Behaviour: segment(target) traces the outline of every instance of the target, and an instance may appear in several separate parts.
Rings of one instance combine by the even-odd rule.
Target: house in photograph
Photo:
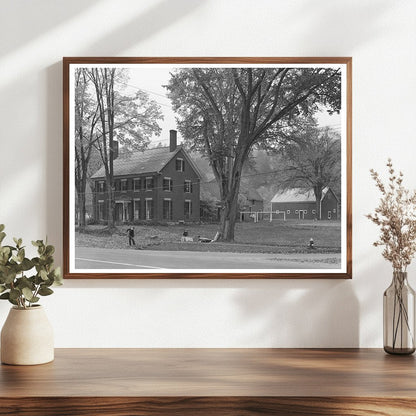
[[[115,218],[117,223],[152,222],[176,222],[180,221],[191,222],[200,221],[200,175],[197,168],[191,158],[183,147],[177,145],[177,134],[176,130],[170,130],[170,145],[166,147],[158,147],[139,152],[135,152],[127,157],[119,157],[114,160],[115,210]],[[105,223],[108,218],[108,207],[104,167],[101,167],[91,178],[94,184],[93,213],[96,222]]]
[[[238,198],[238,220],[243,221],[253,221],[254,218],[258,219],[257,213],[264,211],[264,202],[257,190],[242,182],[240,186],[240,190]],[[219,187],[215,178],[201,184],[201,219],[206,220],[210,219],[216,221],[220,220],[221,204]]]
[[[274,219],[280,218],[283,219],[307,219],[336,220],[340,218],[339,205],[339,201],[336,195],[329,187],[325,187],[322,192],[322,195],[320,203],[320,210],[321,214],[319,219],[319,214],[316,209],[316,198],[312,189],[308,190],[299,188],[292,188],[277,193],[271,200],[271,209]]]
[[[260,194],[258,193],[256,189],[250,188],[242,184],[240,193],[239,197],[240,207],[240,221],[252,221],[261,219],[263,214],[261,214],[264,210],[264,201]]]

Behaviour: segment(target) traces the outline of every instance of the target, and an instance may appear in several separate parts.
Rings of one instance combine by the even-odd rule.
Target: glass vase
[[[415,350],[415,292],[408,283],[407,278],[407,272],[394,272],[391,285],[385,291],[383,297],[384,350],[388,353],[393,354],[412,354]]]

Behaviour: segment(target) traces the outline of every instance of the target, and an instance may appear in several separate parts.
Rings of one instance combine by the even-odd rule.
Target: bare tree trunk
[[[109,220],[108,224],[109,228],[113,228],[115,225],[115,211],[114,188],[114,77],[115,71],[110,71],[107,75],[107,70],[105,70],[106,78],[106,90],[107,112],[108,129],[109,143],[108,153],[109,157],[109,179],[110,183],[109,192]]]
[[[222,189],[223,203],[223,207],[221,215],[219,230],[221,234],[221,240],[226,241],[234,241],[235,231],[235,226],[238,210],[238,198],[240,187],[242,167],[243,167],[243,158],[239,158],[234,161],[233,171],[231,176],[223,186],[226,189]]]
[[[114,228],[115,224],[115,212],[114,189],[113,156],[114,119],[114,79],[115,69],[111,69],[103,68],[100,72],[96,69],[91,69],[91,78],[95,87],[99,114],[102,128],[100,144],[99,143],[101,157],[106,173],[107,201],[107,225],[109,229]]]
[[[238,200],[238,191],[233,189],[230,193],[224,205],[221,215],[220,226],[221,240],[226,241],[234,241],[235,231],[235,225],[237,216]]]
[[[107,224],[108,228],[114,228],[115,226],[115,211],[114,190],[114,184],[113,177],[109,175],[108,174],[106,178],[107,194],[108,209],[107,216]]]
[[[320,220],[322,219],[321,212],[321,206],[322,190],[322,186],[318,185],[315,185],[313,189],[314,189],[314,193],[316,200],[316,211],[317,219]]]
[[[85,231],[86,223],[85,219],[86,215],[85,198],[85,193],[83,192],[79,192],[78,195],[78,222],[79,232],[81,232],[81,233]]]

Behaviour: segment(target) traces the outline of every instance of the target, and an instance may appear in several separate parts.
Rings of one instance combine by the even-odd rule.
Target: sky
[[[177,130],[175,114],[172,109],[170,101],[167,95],[167,89],[162,86],[168,84],[170,77],[170,72],[172,69],[162,65],[152,64],[148,65],[140,65],[140,69],[130,68],[130,79],[126,87],[126,91],[133,92],[140,89],[148,93],[150,98],[155,101],[161,106],[161,110],[164,116],[164,120],[158,123],[162,129],[160,137],[153,137],[150,146],[157,146],[160,142],[164,146],[169,145],[169,130],[173,129]],[[317,116],[318,124],[322,127],[329,126],[335,129],[339,129],[341,124],[341,116],[337,114],[330,115],[323,109]],[[178,131],[178,144],[183,140]]]

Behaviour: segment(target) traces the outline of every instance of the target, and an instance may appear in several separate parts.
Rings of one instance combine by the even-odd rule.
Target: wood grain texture
[[[301,279],[307,278],[332,279],[352,279],[352,57],[346,57],[63,57],[63,158],[63,273],[65,279],[112,279],[116,278],[129,279],[193,279],[197,278],[210,279]],[[87,64],[85,63],[98,64],[173,64],[177,63],[198,64],[211,64],[215,63],[232,64],[256,64],[260,63],[271,64],[345,64],[347,68],[346,84],[347,96],[346,116],[347,120],[346,147],[347,152],[346,163],[346,184],[347,188],[346,207],[346,273],[255,273],[251,272],[241,273],[163,273],[70,273],[69,268],[69,163],[69,65],[74,64]]]
[[[416,415],[416,362],[413,356],[396,357],[387,355],[379,349],[150,349],[57,349],[55,362],[39,366],[0,366],[0,414],[37,415],[181,415],[274,415]]]
[[[95,415],[128,416],[254,416],[262,415],[301,416],[414,416],[416,412],[416,403],[414,399],[389,398],[366,398],[342,397],[338,398],[316,397],[312,398],[308,397],[279,398],[273,397],[221,397],[217,398],[207,397],[164,397],[160,398],[148,397],[133,398],[129,397],[75,397],[71,398],[63,397],[52,398],[44,397],[25,397],[18,400],[0,398],[0,415],[39,416],[61,416],[76,415],[91,416]]]

